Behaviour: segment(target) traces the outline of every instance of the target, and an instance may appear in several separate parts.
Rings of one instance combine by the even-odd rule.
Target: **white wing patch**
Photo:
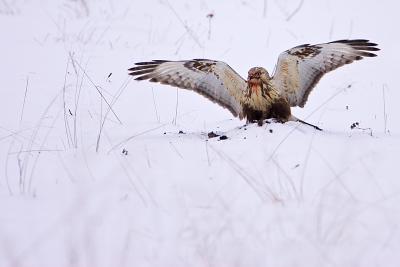
[[[277,65],[271,81],[275,88],[282,95],[286,97],[290,105],[303,107],[305,104],[311,91],[319,81],[323,75],[343,65],[351,63],[364,57],[373,57],[377,55],[367,51],[378,51],[377,44],[368,41],[363,39],[357,39],[355,40],[341,40],[328,43],[313,45],[307,44],[295,47],[284,52],[279,56]]]
[[[135,80],[148,80],[152,82],[156,82],[194,91],[206,97],[216,103],[229,110],[235,117],[239,116],[242,120],[243,116],[242,108],[240,104],[240,99],[247,86],[246,81],[229,66],[225,62],[203,59],[195,59],[186,61],[176,61],[154,60],[150,62],[140,62],[135,64],[136,66],[130,69],[130,75],[137,76]]]

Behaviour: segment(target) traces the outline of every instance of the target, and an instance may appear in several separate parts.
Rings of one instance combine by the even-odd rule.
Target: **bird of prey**
[[[136,80],[147,80],[194,91],[227,109],[236,117],[242,119],[246,118],[247,123],[257,122],[261,126],[266,119],[274,119],[279,122],[296,121],[310,125],[319,130],[317,126],[304,122],[291,114],[291,107],[304,107],[310,93],[324,74],[344,65],[363,58],[377,56],[372,52],[380,50],[376,44],[364,39],[355,39],[351,40],[340,40],[332,42],[313,45],[305,44],[294,47],[280,54],[275,70],[272,76],[262,67],[254,67],[249,70],[247,80],[243,78],[225,62],[206,59],[196,59],[179,61],[157,60],[135,63],[135,66],[129,69],[131,75],[136,76]]]

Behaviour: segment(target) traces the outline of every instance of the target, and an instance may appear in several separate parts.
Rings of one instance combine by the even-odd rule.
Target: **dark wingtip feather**
[[[143,62],[139,62],[135,63],[135,66],[128,69],[129,73],[128,74],[133,76],[143,75],[142,76],[135,78],[135,80],[144,80],[149,78],[149,74],[150,74],[161,64],[170,61],[164,60],[151,60],[153,61]],[[142,74],[146,74],[148,75],[144,75]]]
[[[329,43],[340,43],[347,44],[353,46],[364,47],[362,48],[370,47],[374,47],[378,45],[378,44],[370,42],[369,40],[365,39],[343,39],[341,40],[337,40]],[[373,51],[379,51],[377,50],[370,50]]]
[[[194,58],[196,59],[192,59],[192,61],[207,61],[218,62],[216,60],[201,58]]]
[[[151,65],[156,63],[154,62],[150,61],[152,62],[138,62],[134,64],[138,66],[145,65]]]
[[[375,43],[369,42],[364,44],[366,46],[376,46],[379,44]]]
[[[356,59],[357,60],[359,60],[363,57],[376,57],[377,55],[373,53],[365,51],[380,51],[380,48],[376,47],[378,44],[370,42],[369,40],[365,39],[353,39],[349,40],[346,39],[342,40],[338,40],[330,43],[341,43],[349,45],[354,49],[358,50],[358,55]]]
[[[142,70],[138,70],[130,72],[129,75],[136,76],[140,75],[145,74],[151,73],[154,69],[144,69]]]
[[[338,40],[330,42],[328,43],[344,43],[348,44],[353,43],[367,43],[370,41],[366,39],[340,39],[342,40]]]
[[[366,52],[365,51],[362,55],[366,57],[376,57],[377,55],[377,54]]]
[[[368,51],[380,51],[380,49],[376,47],[372,46],[353,46],[354,49]]]
[[[129,69],[127,70],[130,71],[134,71],[148,69],[154,69],[159,65],[139,65],[141,66],[136,66]]]
[[[153,60],[149,62],[138,62],[134,64],[139,66],[143,65],[155,65],[167,62],[170,62],[167,60]]]
[[[135,80],[139,81],[144,80],[146,80],[150,78],[151,77],[148,73],[147,75],[143,75],[135,78]],[[129,74],[132,75],[134,74]]]
[[[293,47],[294,48],[298,48],[310,46],[310,44],[306,43],[308,44],[303,44]]]
[[[367,39],[348,39],[347,42],[350,43],[369,43],[369,40]]]

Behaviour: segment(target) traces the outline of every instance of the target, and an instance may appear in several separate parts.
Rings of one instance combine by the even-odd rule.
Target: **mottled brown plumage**
[[[324,74],[346,64],[351,63],[364,57],[373,57],[377,55],[370,51],[378,51],[377,44],[361,39],[341,40],[328,43],[313,45],[306,44],[295,47],[284,52],[280,55],[272,79],[264,68],[256,67],[249,70],[247,80],[245,80],[224,62],[205,59],[196,59],[184,61],[176,61],[156,60],[136,63],[134,67],[129,69],[131,75],[136,76],[136,80],[147,80],[194,91],[227,109],[236,117],[241,119],[246,118],[247,122],[257,122],[260,126],[265,119],[273,118],[280,122],[297,121],[308,124],[292,115],[289,107],[296,106],[304,107],[310,93]]]

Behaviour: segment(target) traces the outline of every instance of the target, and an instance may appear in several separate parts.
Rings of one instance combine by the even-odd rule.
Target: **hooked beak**
[[[253,84],[260,84],[261,82],[260,76],[258,75],[249,75],[247,81],[248,83]]]

